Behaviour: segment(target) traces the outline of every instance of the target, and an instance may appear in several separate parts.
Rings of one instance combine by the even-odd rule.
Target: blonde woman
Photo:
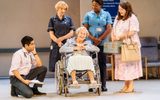
[[[94,79],[94,75],[95,71],[92,58],[88,55],[87,51],[94,51],[99,52],[99,48],[91,44],[90,41],[87,41],[85,40],[87,36],[88,32],[86,28],[85,27],[81,27],[76,30],[76,37],[66,40],[68,41],[60,48],[60,52],[73,52],[73,56],[70,56],[68,60],[67,69],[67,70],[71,76],[72,78],[73,85],[79,85],[76,79],[76,70],[87,70],[87,71],[90,81],[91,84],[97,84],[97,83]]]
[[[64,2],[64,1],[60,1],[56,3],[55,7],[56,11],[56,15],[50,18],[50,20],[48,26],[48,30],[47,30],[49,33],[51,41],[51,46],[49,61],[49,71],[54,72],[55,68],[55,64],[60,58],[59,48],[65,43],[68,38],[72,37],[74,29],[74,27],[71,17],[67,16],[65,16],[65,12],[67,11],[69,7],[68,7],[67,3]]]

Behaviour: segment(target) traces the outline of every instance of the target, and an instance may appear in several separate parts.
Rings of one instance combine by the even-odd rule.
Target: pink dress
[[[131,62],[122,62],[121,59],[121,54],[115,54],[115,79],[118,80],[132,80],[137,78],[142,77],[142,65],[141,61]],[[132,16],[126,20],[122,21],[124,20],[119,20],[119,21],[115,19],[113,27],[113,31],[112,34],[116,35],[120,35],[128,32],[129,31],[134,31],[135,34],[131,37],[131,39],[133,42],[138,44],[139,46],[139,50],[140,52],[140,47],[141,47],[139,38],[138,34],[139,30],[139,23],[136,16],[133,13]],[[130,40],[128,39],[123,40],[124,43],[130,43]]]

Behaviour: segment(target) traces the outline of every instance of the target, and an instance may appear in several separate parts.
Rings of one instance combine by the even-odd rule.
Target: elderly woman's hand
[[[79,51],[81,51],[85,49],[86,47],[84,45],[81,45],[74,47],[74,50]]]
[[[76,46],[75,48],[74,46],[74,51],[80,51],[82,49],[78,46]]]

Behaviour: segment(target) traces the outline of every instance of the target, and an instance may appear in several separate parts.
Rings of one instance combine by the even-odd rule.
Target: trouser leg
[[[47,68],[44,66],[40,66],[42,67],[38,67],[31,69],[29,73],[26,77],[26,79],[27,79],[31,80],[35,78],[41,82],[43,82],[47,71]],[[34,84],[33,88],[34,87],[42,87],[42,84]]]
[[[11,85],[12,85],[11,88],[14,89],[15,94],[17,95],[21,95],[27,98],[31,98],[33,96],[33,92],[31,88],[27,85],[21,82],[20,80],[13,76],[10,77]],[[13,90],[12,91],[13,93]]]
[[[49,71],[51,72],[55,72],[55,65],[58,60],[60,60],[60,56],[59,49],[58,45],[54,43],[52,43],[52,47],[54,47],[50,50],[49,59]]]
[[[98,46],[100,50],[100,52],[98,54],[98,60],[100,71],[101,80],[102,84],[102,87],[106,87],[106,56],[103,52],[103,46]]]

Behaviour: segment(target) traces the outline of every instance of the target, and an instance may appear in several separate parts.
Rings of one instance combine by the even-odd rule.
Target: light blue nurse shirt
[[[109,12],[105,11],[102,9],[101,8],[99,15],[96,14],[93,10],[89,12],[88,11],[84,17],[84,19],[82,23],[83,24],[88,24],[89,26],[89,31],[91,34],[93,36],[97,38],[102,34],[104,33],[106,29],[106,25],[108,24],[112,24],[112,20],[111,16]],[[106,37],[100,44],[100,46],[103,46],[104,42],[105,42],[109,39]],[[93,44],[93,41],[92,42]]]

